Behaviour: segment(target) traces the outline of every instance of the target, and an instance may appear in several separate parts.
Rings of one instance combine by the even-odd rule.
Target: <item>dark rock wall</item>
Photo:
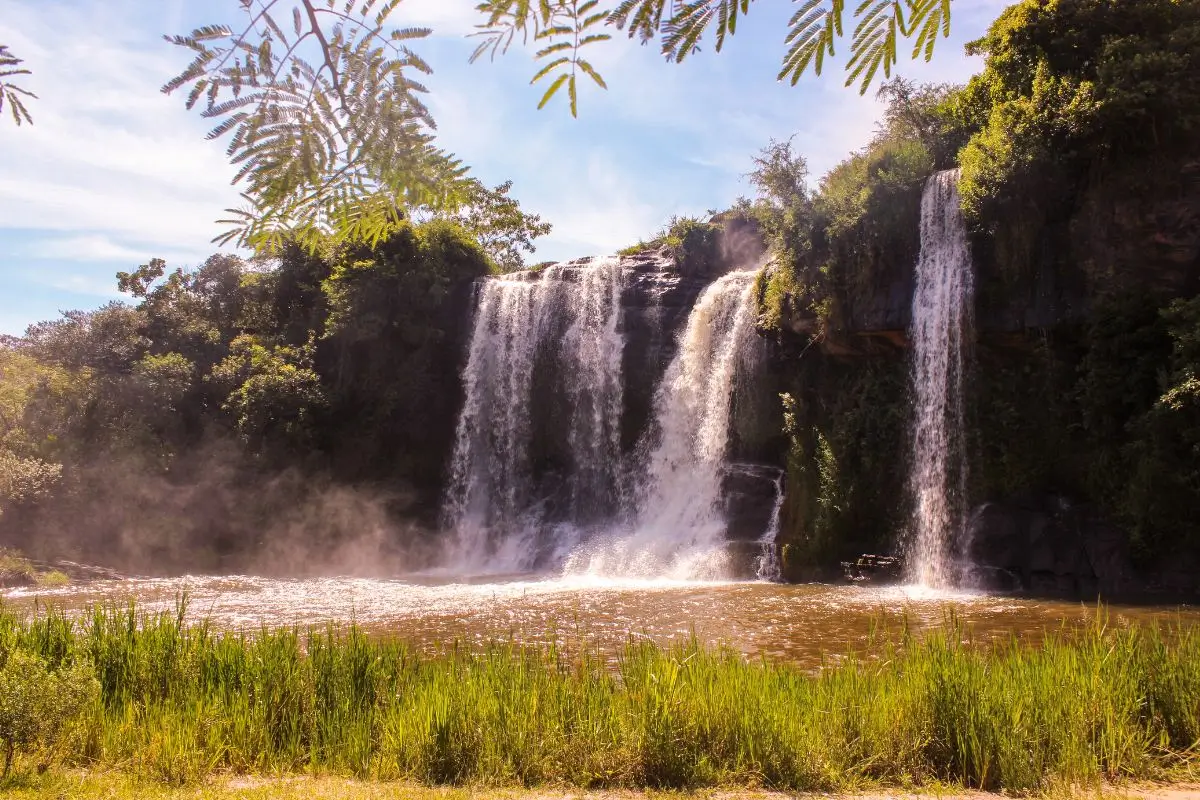
[[[1135,514],[1120,497],[1137,463],[1130,454],[1139,418],[1155,404],[1171,364],[1171,342],[1161,325],[1160,308],[1200,293],[1200,164],[1191,162],[1155,173],[1081,189],[1073,206],[1034,221],[1015,219],[975,235],[977,334],[969,411],[972,443],[971,499],[975,512],[965,542],[984,582],[1043,593],[1083,595],[1189,595],[1199,592],[1194,574],[1200,542],[1182,533],[1139,533]],[[785,563],[794,578],[828,575],[836,561],[864,552],[893,550],[904,535],[908,509],[905,485],[909,417],[907,332],[919,244],[871,262],[869,280],[843,281],[833,290],[829,317],[820,320],[812,309],[790,307],[773,344],[772,368],[794,405],[786,451],[778,461],[790,468],[784,529]],[[920,208],[914,204],[905,214],[916,226]]]

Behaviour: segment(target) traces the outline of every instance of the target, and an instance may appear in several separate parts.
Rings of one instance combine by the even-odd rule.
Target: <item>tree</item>
[[[442,216],[456,222],[476,239],[502,272],[518,270],[524,266],[523,253],[534,253],[533,240],[550,233],[553,225],[543,221],[539,215],[523,212],[518,201],[508,196],[513,184],[510,180],[490,190],[478,180],[472,180],[463,206]]]
[[[807,163],[803,156],[793,152],[791,139],[783,141],[772,139],[768,145],[753,158],[755,168],[747,176],[758,192],[759,196],[778,208],[783,209],[806,202],[809,196],[807,184],[809,175]]]
[[[17,77],[32,74],[30,70],[20,67],[24,60],[14,56],[6,45],[0,45],[0,115],[2,115],[6,103],[15,122],[19,127],[23,122],[32,124],[32,119],[24,103],[22,98],[37,98],[32,92],[13,83],[13,79]]]
[[[319,376],[312,369],[312,346],[294,347],[282,345],[270,346],[250,335],[240,335],[230,345],[230,354],[212,370],[209,381],[221,387],[228,397],[221,408],[231,416],[240,435],[254,448],[262,448],[272,437],[295,443],[306,442],[311,435],[313,410],[327,403]]]
[[[581,54],[584,48],[612,39],[603,29],[614,28],[643,43],[658,42],[665,59],[678,63],[699,50],[704,34],[715,25],[715,51],[720,52],[726,40],[736,33],[738,19],[748,14],[754,0],[691,0],[667,4],[667,0],[617,0],[603,5],[597,0],[486,0],[478,5],[486,21],[481,27],[482,40],[471,59],[505,52],[517,38],[542,44],[535,57],[543,63],[532,83],[556,74],[538,106],[543,108],[562,86],[567,85],[572,116],[577,115],[577,78],[581,72],[606,89],[604,80]],[[888,78],[897,60],[901,38],[913,40],[912,58],[931,59],[938,36],[949,36],[951,0],[864,0],[853,12],[854,29],[845,85],[859,84],[860,93],[865,93],[881,70]],[[795,84],[810,67],[820,76],[826,56],[834,56],[836,43],[845,36],[845,0],[803,0],[789,21],[784,41],[786,50],[778,78]]]

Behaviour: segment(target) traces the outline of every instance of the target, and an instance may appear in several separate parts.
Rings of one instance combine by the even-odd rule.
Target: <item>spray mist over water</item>
[[[912,387],[915,400],[910,485],[913,501],[912,537],[908,549],[909,577],[924,586],[945,587],[953,581],[950,565],[950,540],[963,525],[967,469],[964,435],[964,383],[973,333],[974,286],[971,257],[957,189],[958,170],[935,173],[925,185],[921,213],[921,250],[912,313]]]

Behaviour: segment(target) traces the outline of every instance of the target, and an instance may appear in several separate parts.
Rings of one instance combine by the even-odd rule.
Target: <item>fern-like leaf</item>
[[[386,21],[402,0],[247,0],[239,0],[247,24],[238,28],[208,26],[167,40],[196,54],[189,67],[162,87],[167,94],[188,87],[186,102],[214,124],[208,138],[228,138],[227,153],[246,204],[221,221],[230,227],[217,241],[270,251],[288,238],[314,243],[324,237],[377,241],[414,207],[456,203],[467,184],[461,163],[433,145],[434,120],[420,97],[427,90],[409,75],[430,73],[429,65],[407,45],[430,34],[426,28],[386,28]],[[320,55],[310,63],[304,54]]]
[[[6,103],[15,125],[32,124],[32,118],[25,103],[25,98],[37,99],[37,95],[29,90],[17,85],[13,80],[32,74],[31,70],[21,67],[23,60],[13,55],[7,46],[0,45],[0,115],[2,117]]]

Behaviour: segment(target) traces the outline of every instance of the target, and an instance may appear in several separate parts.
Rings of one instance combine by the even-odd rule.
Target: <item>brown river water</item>
[[[99,603],[125,604],[133,599],[145,611],[173,610],[181,593],[187,591],[191,619],[207,618],[217,629],[253,632],[265,626],[320,626],[353,621],[374,634],[398,637],[426,650],[456,643],[481,644],[494,641],[586,643],[612,655],[631,637],[648,637],[662,644],[685,642],[693,635],[706,644],[727,646],[755,658],[818,666],[824,657],[868,649],[882,622],[895,633],[905,624],[918,631],[941,627],[952,613],[977,642],[996,642],[1016,637],[1032,645],[1048,631],[1077,626],[1096,618],[1096,605],[906,587],[872,588],[853,586],[529,578],[484,582],[419,578],[388,580],[341,578],[292,580],[242,576],[103,581],[49,590],[22,589],[6,592],[4,602],[31,610],[35,603],[77,612]],[[1200,607],[1106,606],[1108,624],[1200,622]]]

